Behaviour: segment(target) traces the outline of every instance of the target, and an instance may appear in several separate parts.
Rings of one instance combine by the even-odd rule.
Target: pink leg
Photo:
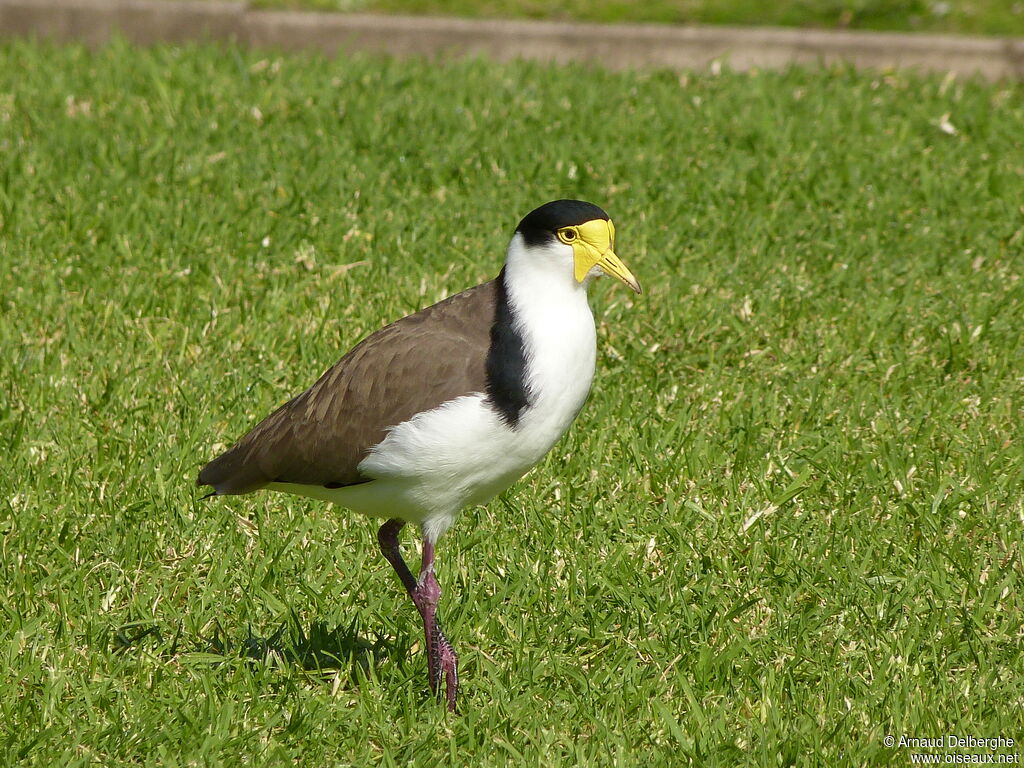
[[[445,683],[445,696],[449,711],[455,711],[458,688],[458,662],[457,655],[442,630],[436,616],[441,590],[433,571],[434,553],[434,544],[424,538],[419,580],[415,579],[401,556],[398,540],[399,534],[406,523],[399,519],[392,519],[384,523],[378,531],[378,540],[382,553],[397,573],[423,619],[430,686],[432,691],[440,697],[442,677]]]

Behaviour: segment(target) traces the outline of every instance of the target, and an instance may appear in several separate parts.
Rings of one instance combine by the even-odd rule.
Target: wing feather
[[[492,280],[390,324],[366,338],[320,377],[315,384],[273,412],[223,454],[207,464],[199,473],[198,485],[212,485],[218,494],[244,494],[274,482],[337,487],[365,482],[357,467],[372,447],[384,438],[389,428],[462,395],[487,391],[486,363],[497,304],[496,282]]]

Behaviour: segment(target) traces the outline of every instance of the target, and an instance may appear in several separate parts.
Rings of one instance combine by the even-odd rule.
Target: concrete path
[[[292,50],[311,48],[330,54],[340,51],[366,51],[400,55],[445,56],[480,55],[502,60],[521,58],[560,62],[585,61],[614,69],[645,68],[702,69],[717,61],[738,69],[782,67],[792,63],[811,64],[844,60],[862,67],[884,69],[896,67],[980,75],[993,79],[1024,77],[1024,38],[993,38],[938,35],[762,28],[636,24],[613,25],[530,21],[473,20],[453,18],[275,11],[250,8],[247,3],[207,0],[0,0],[0,36],[37,37],[99,45],[117,34],[141,44],[199,39],[234,40],[247,45]]]

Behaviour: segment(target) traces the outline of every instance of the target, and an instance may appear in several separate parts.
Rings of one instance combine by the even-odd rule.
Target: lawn
[[[835,69],[742,74],[610,73],[584,68],[286,56],[212,47],[86,50],[7,42],[0,47],[0,438],[7,467],[0,477],[0,763],[34,765],[623,765],[908,765],[911,749],[885,746],[885,735],[1024,738],[1022,611],[1024,212],[1024,86]],[[379,325],[496,274],[512,227],[534,205],[563,195],[596,201],[615,217],[619,253],[646,287],[642,297],[606,280],[592,291],[600,348],[593,396],[569,434],[532,474],[485,508],[468,510],[439,547],[443,618],[463,660],[463,714],[451,717],[427,695],[418,617],[374,544],[375,523],[316,502],[270,494],[201,501],[193,483],[198,467]]]
[[[824,28],[889,30],[1024,36],[1024,3],[1019,0],[779,0],[769,3],[758,0],[559,0],[251,0],[255,6],[359,12],[382,12],[506,18],[528,18],[606,22],[645,22],[687,24],[769,25]]]

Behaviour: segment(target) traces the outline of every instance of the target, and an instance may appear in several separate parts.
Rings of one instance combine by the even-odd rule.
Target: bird
[[[441,589],[435,573],[436,547],[464,507],[485,503],[518,480],[543,458],[568,429],[589,395],[596,365],[596,327],[586,293],[594,278],[609,274],[640,294],[641,285],[615,252],[615,228],[608,214],[594,203],[564,199],[545,203],[523,217],[514,230],[498,276],[385,326],[358,343],[306,390],[279,407],[199,472],[197,485],[214,489],[207,497],[243,494],[265,489],[326,501],[383,521],[377,532],[378,547],[398,576],[423,621],[429,686],[434,696],[456,712],[459,686],[458,658],[437,617]],[[409,523],[418,526],[422,541],[419,574],[415,577],[400,553],[400,531]]]

